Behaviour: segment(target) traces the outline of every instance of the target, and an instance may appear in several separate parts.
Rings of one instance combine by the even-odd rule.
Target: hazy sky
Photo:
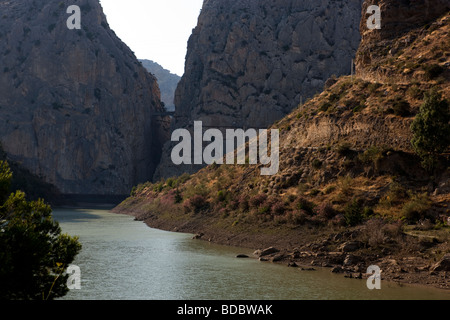
[[[121,39],[124,42],[133,50],[139,59],[146,59],[153,60],[172,72],[181,76],[184,72],[184,64],[188,40],[193,28],[197,25],[197,20],[204,0],[101,0],[101,4],[107,17],[108,22],[110,26]]]

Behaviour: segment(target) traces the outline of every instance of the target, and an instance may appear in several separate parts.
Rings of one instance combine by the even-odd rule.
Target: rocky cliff
[[[307,0],[244,0],[209,0],[204,3],[197,25],[188,43],[185,71],[175,94],[176,114],[172,129],[192,126],[194,120],[203,121],[204,126],[219,128],[265,128],[291,111],[301,103],[323,89],[325,82],[331,75],[351,74],[351,61],[354,56],[360,41],[359,26],[361,14],[361,0],[327,1]],[[180,174],[185,171],[194,172],[198,167],[175,166],[171,164],[170,155],[171,145],[167,144],[156,177],[167,177]]]
[[[81,8],[81,29],[69,29],[66,22],[71,15],[66,12],[72,1],[15,0],[17,1],[0,1],[0,140],[10,159],[21,164],[34,174],[55,185],[64,194],[127,194],[134,184],[151,179],[159,159],[164,132],[152,113],[161,111],[160,94],[156,79],[145,70],[132,52],[110,29],[98,0],[82,0],[75,3]]]

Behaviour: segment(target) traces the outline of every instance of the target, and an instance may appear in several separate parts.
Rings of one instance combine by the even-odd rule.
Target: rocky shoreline
[[[374,274],[367,272],[367,268],[372,265],[380,267],[382,280],[404,284],[418,285],[430,287],[434,287],[439,289],[450,290],[450,254],[446,254],[441,260],[433,264],[428,260],[415,256],[408,257],[371,255],[363,255],[357,252],[364,244],[357,241],[346,241],[339,246],[340,251],[327,251],[326,248],[332,242],[327,239],[319,243],[312,243],[305,246],[305,248],[283,249],[279,249],[275,247],[270,247],[262,249],[257,249],[252,255],[262,262],[280,263],[289,267],[300,268],[306,271],[315,271],[315,268],[329,268],[331,273],[342,274],[345,278],[356,279],[367,279]],[[194,236],[194,239],[202,239],[201,234]],[[237,258],[244,257],[238,255]]]
[[[342,274],[345,278],[356,279],[368,279],[374,273],[367,273],[368,264],[367,257],[363,257],[347,252],[325,252],[300,251],[296,250],[292,251],[278,249],[270,247],[265,249],[255,251],[254,255],[261,261],[265,261],[284,264],[289,267],[300,268],[307,271],[316,271],[315,267],[322,268],[329,268],[331,273]],[[434,265],[430,266],[426,261],[416,257],[410,257],[395,259],[389,256],[379,259],[373,263],[381,269],[381,279],[385,281],[434,287],[441,289],[450,290],[450,275],[447,270],[450,263],[450,256],[448,253],[443,259]],[[269,250],[273,250],[273,254],[263,254]]]
[[[306,271],[313,271],[317,268],[327,268],[331,272],[347,278],[366,279],[373,274],[366,274],[368,266],[377,265],[381,270],[381,281],[395,282],[401,284],[418,285],[446,290],[450,290],[450,254],[446,254],[437,261],[421,256],[420,252],[389,254],[388,250],[369,250],[365,242],[358,240],[361,233],[358,229],[344,231],[336,233],[330,233],[326,236],[317,236],[309,237],[300,232],[281,230],[272,230],[272,234],[266,230],[261,230],[250,232],[233,232],[226,228],[221,228],[216,225],[213,219],[192,219],[188,220],[164,218],[158,215],[148,216],[144,219],[140,219],[138,215],[116,207],[113,212],[135,216],[137,220],[144,221],[149,227],[167,231],[189,233],[194,234],[193,239],[224,245],[233,246],[254,250],[253,256],[239,255],[235,258],[254,258],[266,263],[275,263],[302,269]]]

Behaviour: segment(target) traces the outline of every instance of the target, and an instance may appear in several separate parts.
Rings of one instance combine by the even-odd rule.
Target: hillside
[[[144,60],[140,60],[145,68],[154,75],[158,82],[159,88],[161,92],[161,100],[164,104],[167,111],[175,111],[175,106],[174,101],[175,91],[179,82],[181,78],[177,75],[172,73],[168,70],[164,69],[162,66],[155,62],[148,60],[142,59]]]
[[[69,29],[66,22],[70,16],[66,11],[73,1],[16,0],[12,1],[0,1],[0,90],[0,141],[10,160],[20,164],[34,175],[41,177],[48,183],[55,185],[64,194],[84,194],[119,195],[128,194],[132,186],[151,179],[160,157],[166,131],[152,114],[161,112],[160,95],[156,79],[145,70],[133,53],[111,30],[98,0],[83,0],[78,2],[81,12],[81,29]]]
[[[433,172],[424,169],[411,144],[413,136],[411,126],[423,106],[433,94],[448,107],[450,99],[450,44],[448,35],[450,31],[450,13],[437,18],[439,10],[418,25],[409,26],[404,29],[384,30],[389,36],[378,37],[366,33],[362,26],[363,38],[357,56],[357,75],[329,79],[326,90],[316,95],[272,126],[280,130],[280,172],[270,177],[260,176],[259,166],[212,165],[196,173],[137,186],[130,197],[113,211],[130,214],[156,228],[197,234],[197,238],[219,243],[261,249],[272,246],[278,248],[275,254],[267,255],[256,252],[260,259],[285,263],[292,266],[305,264],[332,268],[333,272],[359,277],[371,264],[379,265],[383,271],[383,279],[409,283],[419,283],[449,289],[450,281],[444,274],[450,267],[450,228],[448,224],[450,197],[449,154],[441,154]],[[447,12],[444,2],[441,13]],[[371,59],[362,59],[368,52]]]

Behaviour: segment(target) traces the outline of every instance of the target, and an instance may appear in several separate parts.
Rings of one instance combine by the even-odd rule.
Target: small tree
[[[449,105],[447,100],[441,99],[441,95],[435,90],[432,90],[425,95],[425,100],[411,126],[411,129],[413,133],[413,138],[411,142],[416,154],[420,156],[422,160],[422,166],[431,173],[435,168],[438,156],[446,150],[450,144],[450,120]]]
[[[81,249],[78,239],[61,233],[59,225],[52,217],[50,207],[41,200],[30,202],[25,199],[25,194],[20,191],[7,195],[12,175],[7,162],[0,162],[0,300],[4,299],[15,300],[52,299],[63,296],[68,292],[67,283],[68,275],[63,272],[73,260]]]

